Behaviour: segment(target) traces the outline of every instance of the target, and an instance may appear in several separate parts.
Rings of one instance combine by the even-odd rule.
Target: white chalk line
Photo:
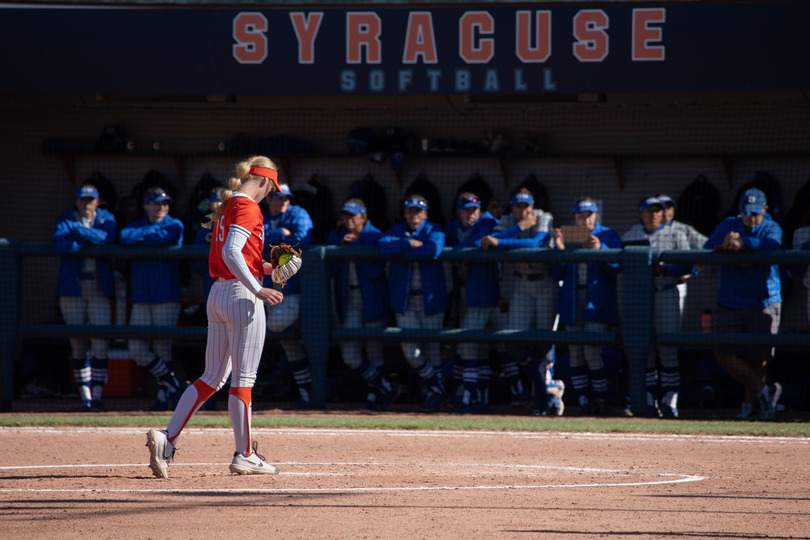
[[[563,484],[483,486],[423,486],[405,487],[307,488],[227,488],[195,489],[177,488],[155,489],[90,489],[86,488],[78,489],[0,489],[0,493],[177,493],[198,494],[221,493],[312,493],[383,492],[438,491],[489,490],[542,489],[560,488],[617,487],[648,486],[662,484],[674,484],[701,481],[706,478],[697,476],[686,476],[680,479],[646,482],[624,483]]]
[[[651,473],[664,479],[639,482],[628,482],[622,483],[606,482],[579,484],[557,484],[445,486],[338,487],[334,488],[153,488],[102,489],[92,488],[68,489],[32,488],[0,489],[0,493],[184,493],[188,494],[211,493],[316,493],[443,491],[479,490],[543,489],[562,488],[617,487],[646,486],[704,481],[707,477],[672,473]],[[626,471],[585,467],[565,467],[544,465],[448,463],[444,465],[451,467],[475,467],[476,472],[486,468],[523,469],[539,469],[611,474],[625,473]],[[79,464],[75,465],[41,465],[0,467],[0,470],[26,470],[85,468],[146,468],[148,464]],[[287,462],[278,465],[296,466],[367,467],[401,466],[401,463],[325,463]],[[336,473],[322,472],[283,472],[279,476],[357,476],[349,472]],[[172,463],[171,468],[178,466],[193,467],[225,466],[220,463]],[[535,476],[523,474],[524,477]]]
[[[427,437],[450,438],[479,438],[560,439],[588,440],[690,442],[694,441],[724,443],[789,444],[810,445],[810,437],[759,436],[745,435],[711,435],[639,433],[554,432],[492,431],[413,430],[309,428],[251,428],[252,434],[267,434],[297,436],[319,436],[323,437],[379,435],[410,438]],[[121,434],[142,434],[146,432],[146,428],[116,427],[22,427],[0,426],[0,432],[50,434],[112,433]],[[183,430],[183,435],[210,433],[232,433],[231,428],[212,428],[188,427]]]
[[[143,489],[133,488],[119,489],[97,488],[63,489],[41,488],[0,488],[0,493],[182,493],[190,494],[201,493],[306,493],[387,492],[485,490],[572,488],[645,486],[704,481],[704,476],[670,473],[648,473],[586,467],[576,467],[524,464],[445,463],[438,466],[458,469],[464,472],[473,471],[468,476],[480,476],[486,468],[486,476],[499,475],[503,476],[516,474],[499,470],[521,469],[520,476],[526,479],[539,476],[526,471],[545,470],[607,474],[651,474],[663,479],[638,482],[604,482],[580,484],[535,484],[521,485],[512,483],[503,485],[355,487],[321,488],[149,488]],[[403,463],[371,462],[278,462],[280,467],[330,467],[342,469],[340,473],[324,471],[282,472],[280,476],[325,477],[357,477],[356,472],[345,470],[352,467],[362,468],[365,473],[370,468],[401,467]],[[0,471],[39,470],[99,469],[134,468],[145,469],[148,465],[144,463],[123,464],[20,465],[0,467]],[[171,467],[226,467],[224,463],[172,463]],[[451,472],[451,476],[462,476],[463,473]]]

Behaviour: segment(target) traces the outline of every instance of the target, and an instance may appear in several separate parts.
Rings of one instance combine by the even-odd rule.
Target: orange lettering
[[[494,21],[491,15],[487,12],[483,11],[477,12],[466,12],[461,18],[459,22],[460,28],[460,33],[459,56],[467,63],[487,63],[494,56],[494,40],[490,38],[479,38],[477,34],[482,34],[486,35],[494,33]]]
[[[256,12],[244,12],[238,14],[233,20],[233,37],[237,43],[233,45],[232,52],[235,59],[243,64],[256,64],[261,63],[267,58],[268,52],[267,36],[263,33],[268,30],[268,22],[263,14]]]
[[[551,55],[551,11],[535,11],[535,32],[532,36],[532,23],[530,11],[518,11],[516,18],[516,55],[523,63],[538,63],[545,62]]]
[[[662,29],[659,27],[651,27],[650,23],[664,23],[666,20],[666,11],[663,7],[653,9],[633,9],[632,34],[632,61],[660,61],[665,59],[665,46],[651,46],[650,42],[660,42],[662,37]]]
[[[290,16],[299,46],[298,59],[300,64],[314,64],[314,42],[323,18],[323,12],[315,12],[311,13],[307,16],[301,12],[291,12]]]
[[[380,40],[381,30],[381,20],[377,14],[372,12],[356,12],[347,14],[347,28],[346,57],[349,64],[361,64],[362,49],[365,49],[366,57],[366,63],[373,64],[381,64],[381,44]]]
[[[403,64],[415,64],[417,56],[421,55],[423,63],[428,64],[434,64],[438,62],[432,20],[432,14],[429,12],[412,12],[409,16],[405,45],[403,53]]]
[[[582,62],[598,62],[603,60],[607,57],[609,48],[608,36],[605,30],[609,25],[609,18],[603,10],[581,10],[574,18],[574,36],[576,40],[573,46],[573,55]]]

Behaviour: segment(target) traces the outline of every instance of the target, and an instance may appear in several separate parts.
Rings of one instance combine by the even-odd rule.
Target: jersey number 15
[[[217,219],[216,224],[216,238],[219,243],[224,243],[225,239],[225,234],[224,219]]]

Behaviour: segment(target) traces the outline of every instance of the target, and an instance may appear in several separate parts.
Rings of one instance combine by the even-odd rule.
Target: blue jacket
[[[535,209],[537,221],[533,227],[524,230],[520,229],[519,222],[510,214],[503,215],[493,236],[498,239],[497,249],[535,248],[555,248],[553,233],[553,216],[548,212]],[[550,274],[549,264],[529,261],[521,261],[513,264],[515,270],[524,274]]]
[[[305,209],[299,206],[290,205],[285,213],[274,216],[264,213],[265,249],[269,249],[274,245],[285,243],[297,249],[302,250],[310,246],[312,238],[313,224],[311,217]],[[300,277],[296,274],[286,282],[283,292],[286,296],[300,293]],[[267,274],[263,283],[264,287],[273,287],[271,275]],[[280,229],[285,228],[292,233],[286,237]]]
[[[89,247],[114,243],[116,239],[118,228],[113,214],[103,209],[97,209],[94,223],[92,228],[82,226],[80,222],[76,211],[69,211],[62,214],[56,220],[52,237],[52,244],[56,254],[63,255],[76,252]],[[80,278],[85,259],[61,257],[57,280],[56,292],[57,296],[81,296]],[[97,276],[103,292],[108,297],[114,297],[114,283],[111,263],[109,259],[96,259],[96,266]]]
[[[153,304],[171,302],[180,302],[182,298],[179,261],[168,259],[133,259],[131,269],[131,303]],[[120,235],[120,244],[126,246],[151,246],[158,247],[182,245],[184,226],[180,220],[168,215],[160,221],[152,224],[145,218],[136,221],[123,228]]]
[[[539,248],[554,247],[550,243],[551,238],[547,231],[540,230],[534,236],[523,238],[519,237],[521,230],[517,223],[505,231],[496,232],[493,236],[498,238],[498,247],[510,249],[521,248]]]
[[[468,307],[483,307],[496,305],[499,297],[499,273],[497,263],[470,263],[465,265],[466,283],[466,303]],[[480,239],[492,233],[497,221],[490,213],[484,212],[476,223],[467,229],[457,220],[451,222],[446,229],[446,244],[453,248],[480,247]]]
[[[355,261],[355,266],[359,288],[363,303],[364,321],[369,322],[375,322],[385,319],[389,313],[388,293],[384,262],[377,262]],[[345,320],[346,312],[347,281],[349,266],[349,261],[340,261],[331,263],[330,270],[335,279],[334,295],[338,315],[341,321]],[[371,222],[367,222],[357,241],[351,245],[364,246],[376,246],[383,235]],[[343,236],[347,233],[346,228],[341,225],[338,229],[330,233],[326,245],[341,245]]]
[[[416,231],[408,231],[406,222],[395,223],[380,240],[378,246],[381,254],[387,256],[403,254],[406,259],[419,262],[420,274],[425,311],[428,316],[444,312],[447,307],[447,289],[442,264],[436,261],[443,249],[445,242],[445,235],[440,226],[426,220]],[[409,306],[414,264],[407,262],[391,262],[388,283],[391,308],[395,313],[404,314]],[[411,237],[424,243],[419,247],[411,247],[409,240]]]
[[[741,310],[760,310],[768,306],[782,301],[779,271],[778,265],[720,265],[718,276],[718,304],[727,308]],[[718,245],[722,245],[726,234],[733,231],[739,233],[746,250],[780,250],[782,241],[782,228],[766,213],[763,222],[749,232],[745,232],[741,216],[727,218],[718,225],[704,245],[704,249],[712,249]]]
[[[589,263],[587,267],[586,282],[586,303],[585,322],[618,323],[617,276],[622,266],[618,263]],[[577,320],[577,298],[578,286],[577,263],[559,263],[551,266],[558,270],[562,270],[563,282],[558,299],[559,325],[573,325]],[[623,246],[620,236],[613,230],[598,223],[590,234],[599,237],[601,244],[601,249],[619,249]]]

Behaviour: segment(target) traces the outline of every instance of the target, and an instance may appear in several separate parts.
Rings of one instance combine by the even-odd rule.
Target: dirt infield
[[[810,532],[810,439],[742,437],[564,433],[396,431],[313,429],[254,429],[260,452],[282,469],[279,476],[233,476],[227,471],[234,442],[229,429],[188,428],[182,438],[167,481],[154,478],[149,471],[144,428],[0,428],[0,500],[2,504],[0,535],[4,538],[233,538],[247,533],[262,538],[551,538],[623,537],[806,538]]]

